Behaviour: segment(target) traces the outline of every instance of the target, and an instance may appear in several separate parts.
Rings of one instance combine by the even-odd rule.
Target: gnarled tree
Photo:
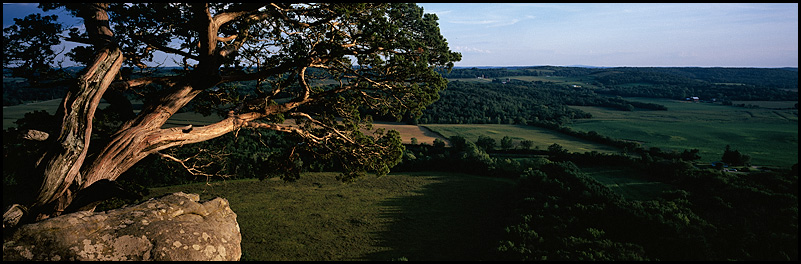
[[[247,3],[243,4],[173,3],[108,4],[42,4],[44,10],[62,8],[83,19],[85,29],[72,28],[65,32],[64,40],[86,44],[70,50],[71,59],[87,65],[78,78],[69,81],[70,88],[56,114],[60,123],[57,131],[46,131],[46,151],[36,164],[33,175],[41,177],[27,204],[31,221],[61,214],[79,191],[101,180],[114,180],[146,156],[155,154],[178,162],[182,159],[163,153],[166,149],[208,140],[245,128],[267,129],[300,135],[307,144],[319,146],[345,159],[346,178],[366,171],[384,174],[399,160],[402,149],[397,131],[366,133],[372,120],[364,113],[366,109],[385,115],[420,115],[423,108],[438,99],[438,92],[446,87],[446,80],[434,71],[436,67],[451,68],[461,55],[450,50],[439,32],[437,17],[412,4],[335,4]],[[4,67],[27,73],[51,70],[40,61],[52,61],[55,56],[39,52],[25,52],[24,37],[26,30],[21,26],[4,30]],[[92,122],[101,97],[107,100],[123,120],[109,138],[93,137]],[[220,114],[221,120],[213,123],[167,128],[164,122],[191,102],[195,111]],[[149,76],[141,74],[158,62],[157,52],[168,53],[181,68],[172,75]],[[134,113],[126,93],[145,94],[142,110]],[[60,30],[54,19],[31,19]],[[121,70],[132,68],[140,71],[136,76]],[[255,86],[243,87],[240,83],[255,80]],[[36,44],[50,46],[56,43]]]

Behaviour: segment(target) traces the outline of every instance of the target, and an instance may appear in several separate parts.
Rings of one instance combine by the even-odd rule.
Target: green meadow
[[[381,177],[367,175],[352,183],[343,183],[335,179],[336,173],[307,173],[294,183],[276,179],[257,180],[253,179],[233,180],[152,188],[149,198],[180,191],[200,194],[202,200],[225,197],[236,214],[242,236],[242,260],[261,261],[344,261],[350,260],[373,261],[407,260],[411,261],[428,260],[496,260],[495,249],[509,220],[512,188],[515,184],[513,180],[438,172],[387,174]]]
[[[788,167],[798,162],[798,110],[791,109],[746,108],[707,103],[697,103],[665,99],[637,98],[626,98],[630,100],[661,104],[667,107],[668,111],[637,110],[628,112],[588,106],[571,106],[593,114],[593,118],[585,120],[578,120],[569,125],[573,130],[584,131],[594,131],[613,138],[638,141],[648,147],[656,147],[666,150],[698,149],[704,163],[720,160],[726,145],[752,157],[752,164],[760,166],[773,166]]]
[[[534,142],[532,149],[540,149],[545,150],[551,145],[555,143],[560,145],[568,151],[581,153],[595,151],[603,153],[617,153],[621,151],[612,147],[580,139],[543,128],[521,125],[485,124],[425,124],[424,126],[435,132],[439,133],[446,138],[457,135],[465,137],[468,141],[475,142],[479,136],[488,136],[495,139],[497,146],[500,146],[500,141],[505,136],[511,137],[516,145],[522,140],[530,140]]]

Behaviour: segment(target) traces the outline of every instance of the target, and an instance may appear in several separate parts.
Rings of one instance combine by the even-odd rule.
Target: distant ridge
[[[453,68],[460,69],[469,69],[473,68],[480,69],[495,69],[499,68],[514,69],[526,68],[543,67],[554,67],[577,68],[595,68],[599,69],[616,68],[711,68],[719,68],[742,69],[781,69],[785,70],[798,71],[798,67],[756,67],[734,66],[603,66],[581,65],[569,65],[565,66],[557,65],[531,65],[529,66],[456,66]]]
[[[570,67],[587,68],[612,68],[614,67],[598,66],[582,65],[569,65],[564,67]]]
[[[613,67],[600,66],[580,65],[570,65],[566,66],[550,65],[531,65],[529,66],[455,66],[454,68],[468,69],[472,68],[483,69],[503,68],[512,69],[527,68],[540,67],[562,67],[585,68],[615,68]]]

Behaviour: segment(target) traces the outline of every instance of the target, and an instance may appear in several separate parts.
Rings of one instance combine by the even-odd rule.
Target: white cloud
[[[507,26],[515,24],[519,22],[521,20],[517,19],[512,19],[508,20],[452,20],[448,21],[448,22],[456,24],[473,25],[485,25],[488,27],[494,27]]]
[[[457,46],[451,46],[451,49],[454,51],[464,53],[492,53],[492,51],[488,50],[481,49],[473,47]]]

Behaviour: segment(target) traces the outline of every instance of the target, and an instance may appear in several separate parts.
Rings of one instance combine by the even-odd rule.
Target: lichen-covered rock
[[[230,208],[226,199],[218,198],[200,203],[198,194],[187,194],[179,192],[156,199],[152,199],[137,205],[103,212],[79,212],[65,215],[22,226],[3,242],[3,260],[143,260],[186,260],[239,260],[241,256],[241,236],[235,213]]]

